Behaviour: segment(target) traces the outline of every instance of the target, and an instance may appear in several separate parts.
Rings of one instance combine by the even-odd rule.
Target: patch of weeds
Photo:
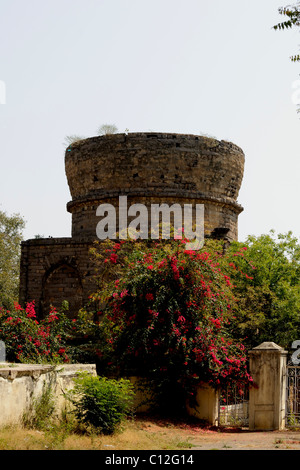
[[[164,447],[163,445],[162,449],[167,450],[186,449],[190,449],[196,446],[187,440],[178,440],[178,438],[172,438]],[[157,436],[158,435],[154,436],[155,440],[157,440]]]
[[[25,428],[33,429],[44,430],[48,428],[50,423],[50,418],[52,418],[55,408],[55,403],[51,387],[51,385],[44,384],[42,394],[36,398],[33,398],[27,411],[23,415],[22,423]]]
[[[7,439],[1,438],[0,441],[0,450],[8,450],[9,448],[9,446],[6,440]]]
[[[65,441],[69,434],[69,430],[63,426],[61,425],[53,424],[46,430],[44,435],[45,437],[45,448],[49,450],[64,450],[65,446]]]
[[[195,445],[188,441],[179,441],[177,444],[177,448],[180,449],[192,449],[190,448],[195,447]]]

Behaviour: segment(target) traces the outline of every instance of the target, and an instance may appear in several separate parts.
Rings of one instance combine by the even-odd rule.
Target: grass
[[[112,434],[104,433],[99,435],[99,430],[87,425],[80,420],[76,420],[76,413],[73,413],[71,403],[64,409],[59,416],[55,410],[55,401],[52,389],[51,383],[44,383],[43,390],[39,397],[33,398],[28,409],[24,412],[20,425],[0,427],[0,450],[184,450],[193,448],[191,428],[192,424],[187,427],[186,422],[150,417],[137,416],[124,419]]]
[[[122,429],[116,433],[110,436],[99,435],[76,432],[64,424],[52,424],[48,429],[44,430],[28,429],[24,427],[8,426],[0,429],[0,450],[181,450],[190,449],[194,446],[191,437],[182,428],[172,424],[163,425],[157,425],[152,421],[145,419],[130,420],[126,421]]]
[[[275,437],[273,432],[267,433],[240,431],[233,429],[225,429],[221,430],[189,419],[170,419],[143,415],[137,416],[133,419],[127,419],[120,430],[112,435],[102,435],[84,432],[79,428],[74,426],[73,422],[64,418],[57,422],[51,421],[40,429],[17,426],[8,426],[0,428],[0,450],[101,450],[116,451],[145,450],[178,451],[203,449],[212,450],[222,450],[241,449],[254,450],[263,448],[270,449],[300,449],[300,437],[299,432],[292,432],[286,431]]]

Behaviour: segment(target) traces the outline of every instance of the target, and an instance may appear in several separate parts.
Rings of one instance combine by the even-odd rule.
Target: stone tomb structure
[[[94,266],[89,254],[93,241],[97,239],[96,227],[100,219],[96,214],[97,207],[101,204],[108,203],[113,205],[118,213],[119,196],[127,196],[128,207],[139,202],[149,208],[151,204],[190,204],[204,204],[204,229],[206,237],[221,238],[229,242],[238,238],[238,216],[243,209],[237,201],[243,176],[245,159],[243,151],[232,143],[202,136],[167,133],[132,133],[100,136],[85,139],[72,144],[65,151],[65,171],[71,195],[71,201],[67,203],[67,209],[72,215],[72,226],[71,237],[62,238],[33,239],[22,242],[21,252],[20,299],[21,304],[34,300],[40,316],[48,312],[50,304],[59,307],[64,300],[69,301],[70,315],[74,315],[85,302],[95,287],[93,279]]]

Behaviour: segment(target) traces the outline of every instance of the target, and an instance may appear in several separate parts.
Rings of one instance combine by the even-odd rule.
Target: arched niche
[[[76,317],[79,310],[83,304],[83,291],[81,277],[77,268],[65,262],[61,262],[56,265],[51,267],[47,272],[43,280],[42,298],[41,305],[41,312],[43,317],[49,313],[51,305],[58,309],[60,309],[63,302],[68,300],[69,306],[68,316],[72,317]]]

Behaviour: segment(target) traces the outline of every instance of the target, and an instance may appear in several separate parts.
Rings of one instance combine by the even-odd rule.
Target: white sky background
[[[234,142],[244,150],[246,157],[245,174],[238,201],[245,209],[239,218],[239,239],[244,240],[248,234],[260,235],[274,229],[281,234],[291,230],[295,236],[300,237],[300,149],[299,144],[300,118],[293,100],[293,84],[299,79],[300,65],[291,62],[288,57],[299,52],[300,36],[297,30],[275,31],[271,27],[283,19],[278,13],[278,8],[291,2],[276,0],[62,0],[0,0],[0,79],[6,83],[6,104],[0,104],[0,209],[10,214],[19,212],[26,220],[25,239],[40,235],[58,237],[71,236],[71,216],[66,210],[66,203],[71,199],[64,170],[64,140],[67,135],[93,136],[102,123],[116,124],[120,132],[158,131],[209,135]]]

